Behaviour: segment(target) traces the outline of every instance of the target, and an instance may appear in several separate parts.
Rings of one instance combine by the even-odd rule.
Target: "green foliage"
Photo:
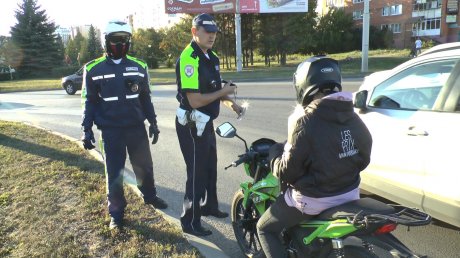
[[[100,39],[97,37],[95,29],[92,24],[89,29],[88,38],[89,39],[84,39],[82,42],[80,54],[80,62],[81,64],[86,63],[96,58],[100,57],[103,53],[102,45],[101,44]]]
[[[165,58],[165,53],[161,50],[160,45],[163,36],[152,28],[148,29],[139,29],[133,34],[131,51],[133,52],[133,55],[147,62],[149,68],[159,68],[159,60],[163,61]]]
[[[380,49],[387,48],[393,45],[393,33],[389,30],[387,28],[381,29],[377,28],[374,26],[370,26],[369,39],[369,48],[372,49]]]
[[[3,58],[4,65],[9,65],[17,69],[20,63],[22,54],[21,50],[17,47],[17,45],[13,43],[11,37],[0,36],[0,57]]]
[[[314,36],[318,44],[312,49],[315,54],[326,54],[344,52],[349,51],[354,49],[352,45],[348,44],[340,44],[343,42],[349,42],[353,40],[353,28],[354,24],[353,19],[351,15],[344,12],[343,9],[337,9],[331,8],[327,14],[320,18],[319,22],[316,28],[317,32]]]
[[[70,59],[72,64],[82,65],[83,63],[82,56],[86,50],[86,44],[87,44],[85,39],[79,30],[77,28],[77,31],[76,36],[68,41],[65,53],[69,56]]]
[[[164,36],[159,44],[159,48],[165,55],[166,62],[170,64],[175,62],[184,48],[191,40],[191,32],[190,32],[192,21],[193,15],[187,15],[177,24],[168,29],[160,30],[160,34]]]
[[[76,72],[81,66],[79,66],[76,64],[74,65],[67,66],[62,66],[54,68],[51,70],[52,78],[58,78],[62,77],[67,76]]]
[[[35,0],[25,0],[18,5],[19,9],[15,11],[15,16],[17,20],[17,24],[11,28],[11,40],[17,50],[18,54],[15,58],[14,63],[23,76],[41,76],[54,67],[61,65],[64,58],[60,50],[61,46],[57,36],[55,33],[56,27],[54,22],[50,22],[44,10],[40,10],[40,7]]]

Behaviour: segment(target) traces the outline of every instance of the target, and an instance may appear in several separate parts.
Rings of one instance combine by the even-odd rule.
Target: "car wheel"
[[[64,86],[64,88],[67,94],[70,95],[74,95],[76,92],[77,91],[74,84],[71,82],[66,82]]]

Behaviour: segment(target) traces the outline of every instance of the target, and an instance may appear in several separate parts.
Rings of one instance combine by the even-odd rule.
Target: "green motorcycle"
[[[362,198],[325,210],[313,219],[286,230],[281,234],[290,258],[298,257],[331,258],[361,258],[378,257],[374,250],[376,246],[394,257],[419,257],[394,236],[391,232],[396,229],[397,225],[420,226],[429,224],[432,220],[429,215],[414,209],[398,205],[389,205],[371,198]],[[254,141],[248,149],[247,142],[236,133],[236,128],[226,121],[215,130],[219,136],[226,138],[236,137],[242,140],[245,146],[245,153],[241,154],[238,159],[224,169],[244,164],[245,173],[254,180],[241,183],[241,189],[236,192],[232,201],[231,214],[233,230],[237,241],[243,253],[248,257],[265,257],[259,241],[256,225],[258,220],[282,192],[278,178],[271,173],[268,158],[269,148],[277,142],[270,139],[262,138]]]

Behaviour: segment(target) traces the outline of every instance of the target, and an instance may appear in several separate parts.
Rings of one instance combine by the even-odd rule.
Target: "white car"
[[[438,46],[394,68],[368,76],[355,94],[355,109],[370,130],[373,140],[371,163],[362,174],[361,189],[401,204],[417,208],[428,213],[438,220],[460,227],[460,43],[451,43],[444,46]]]

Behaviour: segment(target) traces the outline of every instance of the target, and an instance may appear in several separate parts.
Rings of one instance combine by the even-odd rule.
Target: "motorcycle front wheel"
[[[244,194],[241,190],[235,193],[232,203],[231,212],[232,224],[234,232],[235,237],[240,248],[246,257],[259,258],[264,258],[265,256],[261,247],[257,232],[256,224],[260,217],[253,203],[252,202],[248,203],[248,208],[246,209],[243,205]]]

